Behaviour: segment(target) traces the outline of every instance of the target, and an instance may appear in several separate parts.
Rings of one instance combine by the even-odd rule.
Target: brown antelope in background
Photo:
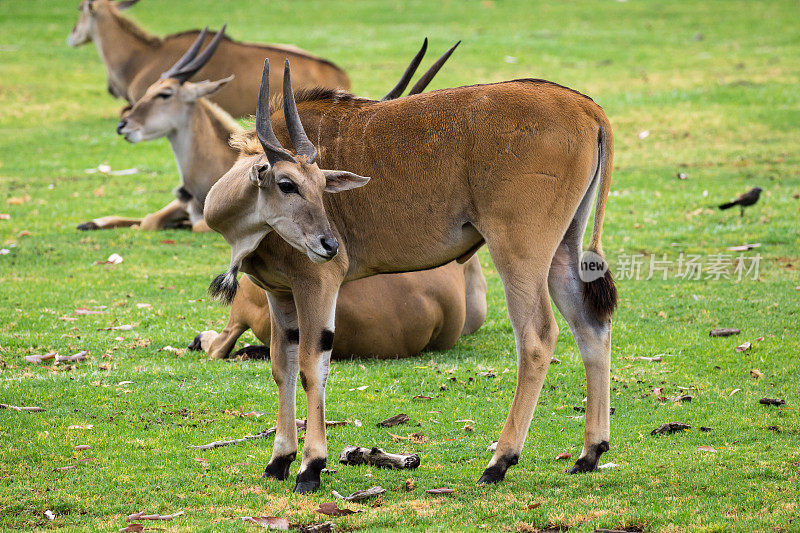
[[[200,33],[196,30],[160,37],[153,36],[119,13],[135,4],[139,0],[84,0],[79,7],[79,18],[67,40],[70,46],[75,47],[93,41],[106,68],[109,92],[116,97],[126,99],[131,105],[139,100],[160,75],[178,60]],[[236,77],[224,88],[210,98],[234,117],[245,117],[254,114],[261,69],[265,57],[275,61],[290,59],[295,67],[298,87],[319,87],[350,89],[349,77],[339,68],[329,61],[314,56],[294,46],[267,45],[238,42],[225,38],[220,44],[220,48],[214,59],[198,72],[195,79],[219,79],[232,75]],[[281,76],[277,75],[273,83],[279,84]]]
[[[163,208],[142,218],[106,216],[77,225],[79,230],[95,230],[137,226],[145,230],[157,230],[184,226],[188,223],[194,231],[209,231],[202,219],[205,198],[212,185],[229,170],[238,157],[238,150],[230,146],[232,136],[243,131],[231,116],[206,98],[230,82],[233,76],[214,81],[188,81],[209,62],[224,39],[224,27],[200,53],[207,31],[203,30],[184,55],[161,76],[135,104],[117,126],[117,133],[132,143],[168,137],[181,177],[181,186],[175,189],[176,198]],[[387,100],[399,97],[408,85],[426,52],[428,42],[426,38],[397,84],[383,99]],[[408,94],[421,93],[461,42],[459,41],[436,61],[420,78]]]
[[[455,262],[433,269],[416,272],[376,275],[342,284],[337,300],[335,314],[335,334],[331,359],[348,359],[355,356],[382,359],[414,356],[428,350],[446,350],[452,348],[460,336],[474,333],[483,323],[487,314],[486,283],[476,254],[462,265]],[[232,303],[229,321],[220,334],[210,330],[197,335],[188,348],[207,351],[210,357],[216,359],[228,357],[238,338],[249,328],[265,346],[248,346],[232,355],[245,355],[251,358],[268,358],[271,329],[271,319],[266,292],[244,275]]]
[[[285,480],[297,449],[295,389],[298,372],[307,397],[307,422],[302,461],[293,490],[304,493],[318,489],[327,454],[325,427],[325,387],[334,339],[334,310],[341,283],[380,273],[422,270],[470,257],[485,241],[502,280],[517,347],[518,375],[514,398],[494,454],[479,481],[492,484],[503,479],[509,466],[517,464],[559,333],[550,302],[551,296],[570,326],[585,365],[587,384],[584,448],[571,472],[594,471],[609,439],[611,317],[616,304],[616,289],[602,257],[601,234],[612,169],[613,149],[611,127],[601,108],[585,95],[550,82],[529,79],[441,90],[381,103],[337,93],[313,93],[295,102],[286,62],[283,112],[268,113],[269,75],[266,63],[259,95],[255,135],[243,140],[241,157],[209,193],[205,207],[205,222],[223,235],[233,250],[229,270],[212,281],[210,292],[223,300],[233,300],[240,270],[266,291],[272,312],[271,369],[279,390],[278,424],[274,447],[265,475]],[[601,277],[584,282],[581,276],[582,240],[596,190],[597,196],[589,253],[602,263]],[[279,138],[271,127],[271,118],[276,122]],[[320,138],[336,139],[321,146]],[[280,142],[295,147],[292,154]]]

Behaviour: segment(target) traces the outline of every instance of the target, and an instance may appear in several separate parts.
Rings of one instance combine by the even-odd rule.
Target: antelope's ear
[[[370,178],[361,176],[347,171],[323,170],[326,181],[325,192],[335,193],[360,187],[367,184]]]
[[[229,77],[215,81],[187,82],[183,84],[184,91],[190,101],[196,100],[202,97],[208,96],[214,93],[234,79],[234,75],[229,76]]]
[[[124,10],[128,9],[138,2],[140,0],[117,0],[116,5],[117,9],[122,10]]]
[[[269,164],[260,162],[255,164],[250,168],[249,175],[250,181],[256,186],[262,188],[267,187],[274,177]]]

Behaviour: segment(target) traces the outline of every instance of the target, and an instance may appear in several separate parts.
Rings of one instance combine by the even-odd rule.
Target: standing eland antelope
[[[446,89],[382,103],[336,93],[307,95],[296,105],[287,61],[284,74],[283,111],[268,112],[269,74],[267,61],[262,75],[255,132],[241,143],[243,153],[233,167],[209,192],[204,211],[207,224],[222,234],[232,249],[229,269],[211,282],[210,293],[227,302],[234,298],[240,269],[266,291],[272,312],[271,369],[279,390],[278,424],[274,447],[264,475],[285,480],[297,451],[295,388],[298,371],[307,400],[307,424],[302,459],[294,490],[303,493],[317,490],[327,457],[325,426],[325,388],[334,336],[334,313],[340,283],[376,274],[420,270],[467,258],[485,242],[503,282],[517,348],[518,374],[515,394],[495,452],[479,482],[498,483],[519,458],[557,340],[558,328],[550,303],[551,296],[568,323],[581,352],[587,376],[587,402],[583,451],[570,472],[594,471],[601,454],[609,449],[611,316],[616,305],[616,289],[602,257],[601,232],[612,172],[613,144],[611,127],[601,108],[586,96],[551,82],[530,79]],[[582,280],[581,248],[596,189],[597,199],[588,256],[602,263],[599,277]],[[320,138],[336,138],[322,146]],[[271,129],[274,118],[280,138]],[[316,141],[307,137],[303,123]]]
[[[437,268],[417,272],[382,274],[343,283],[336,302],[335,321],[335,335],[331,358],[337,360],[355,357],[386,359],[414,356],[428,350],[446,350],[452,348],[460,336],[474,333],[483,323],[487,314],[486,283],[476,254],[463,264],[452,262]],[[246,347],[233,354],[257,358],[268,358],[271,329],[271,316],[266,292],[244,275],[232,302],[229,321],[221,333],[210,330],[199,333],[188,348],[207,351],[210,358],[219,359],[228,357],[238,338],[249,328],[264,345]]]
[[[67,40],[70,46],[75,47],[93,41],[106,68],[109,92],[115,97],[125,99],[132,105],[143,96],[151,85],[159,79],[159,75],[176,62],[200,33],[196,30],[170,35],[162,38],[151,35],[120,13],[138,2],[138,0],[83,0],[79,6],[79,17]],[[345,72],[329,61],[312,55],[296,47],[238,42],[224,38],[215,59],[198,72],[195,79],[218,79],[232,74],[236,76],[226,88],[210,98],[234,117],[244,117],[254,114],[255,98],[259,85],[261,65],[266,57],[276,61],[290,59],[295,66],[298,86],[349,89],[350,81]],[[281,78],[277,75],[274,82],[279,83]]]
[[[118,124],[116,132],[132,143],[168,137],[181,177],[181,186],[175,189],[176,198],[163,208],[142,218],[105,216],[77,225],[78,230],[94,230],[138,226],[146,231],[185,226],[187,222],[195,232],[210,231],[202,219],[205,198],[212,185],[229,170],[238,157],[238,150],[230,146],[231,138],[244,131],[229,114],[205,97],[214,93],[231,81],[233,76],[214,81],[188,81],[209,62],[224,39],[224,27],[201,52],[207,29],[204,29],[182,57],[153,84]],[[397,84],[383,99],[388,100],[399,97],[408,85],[426,52],[428,42],[426,38]],[[420,78],[410,91],[409,96],[422,92],[459,45],[459,41],[439,58]]]

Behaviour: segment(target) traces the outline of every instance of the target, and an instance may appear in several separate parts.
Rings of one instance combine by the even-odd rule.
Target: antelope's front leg
[[[295,305],[291,294],[278,294],[266,293],[272,313],[270,350],[272,375],[278,387],[279,399],[277,427],[271,459],[265,470],[264,476],[283,480],[288,477],[291,464],[296,457],[297,445],[296,406],[296,385],[299,366],[298,357],[299,333]],[[263,312],[271,312],[265,308]]]
[[[307,396],[307,411],[306,432],[301,466],[297,476],[294,492],[307,493],[316,491],[320,485],[320,473],[326,467],[327,449],[325,418],[325,388],[329,370],[331,352],[334,338],[334,314],[339,285],[307,287],[303,294],[295,293],[300,327],[300,344],[299,349],[300,379]]]

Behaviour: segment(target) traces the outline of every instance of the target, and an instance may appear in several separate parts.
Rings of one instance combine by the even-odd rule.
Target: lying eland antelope
[[[78,230],[95,230],[137,226],[144,230],[158,230],[189,225],[196,232],[209,231],[203,220],[203,208],[206,196],[212,185],[230,169],[238,157],[238,150],[230,146],[231,138],[244,131],[230,115],[206,98],[231,82],[233,76],[214,81],[188,81],[209,62],[224,39],[224,27],[201,52],[207,30],[201,33],[183,56],[160,77],[135,104],[117,126],[117,133],[132,143],[168,137],[181,177],[181,186],[175,189],[176,198],[163,208],[142,218],[123,217],[114,215],[101,217],[78,225]],[[397,84],[383,99],[388,100],[399,97],[405,90],[427,51],[427,37]],[[409,92],[409,96],[422,92],[459,45],[460,40],[444,54],[422,75]]]
[[[208,194],[204,212],[207,225],[222,234],[232,249],[230,267],[210,284],[211,293],[227,302],[234,298],[239,270],[265,289],[272,313],[270,355],[273,376],[279,388],[278,424],[274,447],[265,475],[285,480],[297,451],[295,388],[298,371],[307,399],[307,424],[302,459],[294,490],[301,493],[317,490],[327,457],[325,426],[325,388],[334,336],[334,312],[340,284],[375,274],[421,270],[471,256],[485,241],[503,282],[517,347],[518,371],[516,392],[495,452],[479,482],[498,483],[519,458],[559,332],[550,303],[551,296],[568,323],[581,352],[587,377],[584,449],[571,472],[594,471],[601,454],[609,449],[611,317],[616,304],[616,289],[602,257],[601,233],[612,170],[613,146],[611,127],[602,109],[587,96],[548,81],[529,79],[448,89],[380,103],[336,92],[308,94],[295,103],[288,62],[284,71],[283,111],[268,112],[269,73],[267,60],[262,76],[255,133],[243,142],[241,157]],[[582,280],[582,239],[597,190],[589,258],[600,266],[599,276]],[[322,146],[321,137],[337,140]]]
[[[149,34],[120,12],[136,4],[139,0],[83,0],[79,7],[79,17],[67,40],[70,46],[75,47],[93,41],[106,68],[109,92],[115,97],[125,99],[131,104],[137,102],[164,71],[176,62],[200,33],[196,30],[171,35],[161,38]],[[350,89],[349,77],[338,67],[329,61],[312,55],[296,47],[237,42],[226,38],[220,44],[220,50],[208,65],[197,73],[196,79],[218,79],[232,74],[236,77],[225,88],[210,98],[234,117],[245,117],[253,114],[260,77],[261,66],[265,57],[277,62],[289,58],[295,66],[298,87],[320,87]],[[274,83],[280,83],[280,75],[275,75]]]
[[[446,350],[453,347],[461,335],[468,335],[480,328],[486,318],[486,283],[476,254],[462,265],[454,261],[438,268],[417,272],[378,275],[343,283],[338,296],[335,313],[335,334],[331,359],[348,359],[354,356],[382,359],[414,356],[428,350]],[[271,329],[271,318],[266,292],[245,276],[241,281],[232,303],[229,321],[220,334],[210,330],[197,335],[188,348],[207,351],[211,358],[220,359],[228,356],[240,336],[249,329],[266,345],[245,347],[234,354],[257,358],[268,358]]]

